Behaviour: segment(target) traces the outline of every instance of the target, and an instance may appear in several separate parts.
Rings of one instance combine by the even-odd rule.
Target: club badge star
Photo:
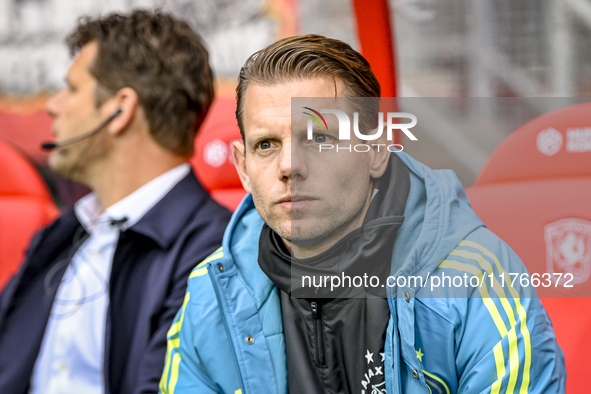
[[[422,358],[424,354],[422,352],[420,347],[418,351],[415,351],[416,353],[417,358],[422,362]]]
[[[368,365],[371,361],[371,363],[375,362],[373,360],[373,353],[370,353],[368,349],[367,351],[367,355],[366,353],[365,358],[367,359]]]

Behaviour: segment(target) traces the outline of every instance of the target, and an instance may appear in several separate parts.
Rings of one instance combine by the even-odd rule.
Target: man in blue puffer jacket
[[[508,274],[527,274],[522,261],[505,243],[487,229],[471,209],[463,188],[451,170],[431,170],[402,152],[391,154],[385,136],[378,136],[377,108],[370,99],[380,97],[380,87],[366,60],[345,43],[310,34],[281,40],[253,55],[240,72],[237,117],[244,141],[234,143],[233,158],[245,189],[250,193],[239,206],[226,230],[222,247],[192,270],[184,303],[168,333],[168,350],[160,388],[162,393],[443,393],[562,393],[565,389],[564,359],[547,316],[533,289],[510,286]],[[356,100],[342,101],[348,97],[370,98],[369,109],[359,109],[359,126],[363,131],[344,141],[335,117],[323,117],[321,113],[336,113],[305,107],[304,115],[314,118],[319,127],[294,114],[302,108],[294,97],[322,97],[322,108],[343,108]],[[366,276],[377,280],[361,287],[345,283],[345,277],[361,278]],[[370,146],[367,152],[355,152],[342,148],[347,143]],[[342,286],[335,286],[335,278],[342,279]]]

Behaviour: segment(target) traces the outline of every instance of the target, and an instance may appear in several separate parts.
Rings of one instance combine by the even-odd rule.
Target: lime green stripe
[[[486,283],[482,281],[483,285],[478,287],[480,293],[484,303],[490,314],[502,338],[504,338],[508,333],[506,326],[501,317],[497,307],[493,300],[489,296],[488,289]],[[482,279],[483,273],[476,267],[472,265],[451,260],[445,260],[438,266],[441,268],[452,268],[461,271],[470,273],[478,277],[480,283]],[[495,385],[498,381],[499,389],[504,375],[504,357],[502,347],[499,346],[496,350],[495,357],[496,362],[499,358],[503,361],[503,375],[498,375],[500,369],[497,361],[497,380],[491,389],[491,393],[495,393],[496,387]],[[510,346],[510,353],[511,370],[513,370],[515,360],[514,355],[511,355],[512,350]],[[510,336],[509,342],[513,341],[513,336]],[[517,357],[517,368],[519,365]],[[515,345],[517,344],[516,337],[515,339]]]
[[[492,276],[493,283],[495,283],[492,287],[500,298],[501,303],[510,322],[510,327],[514,327],[508,331],[509,353],[510,377],[507,390],[513,393],[519,372],[519,355],[517,335],[515,331],[516,321],[516,314],[510,304],[506,297],[504,290],[494,276]],[[489,275],[493,273],[492,265],[482,256],[480,254],[471,252],[464,250],[453,250],[450,254],[460,256],[469,259],[476,260],[478,263]]]
[[[510,376],[507,388],[507,393],[513,393],[516,385],[517,379],[519,372],[519,363],[518,346],[516,334],[516,327],[514,327],[508,332],[509,342],[509,354]]]
[[[489,278],[492,278],[491,287],[499,297],[501,302],[510,322],[510,325],[512,326],[516,325],[515,314],[512,307],[508,301],[504,290],[497,278],[494,275],[490,276],[493,272],[492,265],[485,259],[480,254],[471,252],[464,250],[458,250],[456,249],[449,254],[452,255],[456,255],[467,259],[471,259],[477,261],[481,268],[487,272]]]
[[[190,299],[190,294],[188,291],[185,296],[181,310],[181,315],[177,322],[173,324],[167,333],[167,352],[164,365],[165,365],[164,371],[160,383],[160,390],[165,394],[172,394],[174,388],[170,392],[168,379],[169,371],[173,369],[176,356],[180,358],[180,354],[175,352],[174,356],[172,356],[173,351],[176,351],[180,346],[180,338],[172,338],[181,332],[180,331],[184,317],[186,307]],[[171,376],[171,382],[172,380],[172,374]],[[171,360],[171,355],[172,357],[172,363]]]
[[[175,389],[178,381],[179,369],[179,365],[181,361],[181,357],[180,353],[175,353],[172,360],[172,369],[170,381],[170,394],[174,394]]]
[[[494,301],[490,298],[487,285],[483,282],[482,286],[479,286],[478,289],[481,295],[483,302],[488,310],[501,336],[504,337],[507,333],[507,329],[503,320]],[[483,273],[476,267],[472,265],[452,260],[444,260],[439,266],[439,268],[451,268],[460,271],[470,273],[478,278],[479,282],[482,281]]]
[[[179,321],[173,324],[167,333],[167,337],[169,338],[179,333],[181,328],[184,316],[186,306],[190,299],[190,294],[191,293],[187,292],[181,309],[182,310]]]
[[[172,347],[169,342],[167,345],[167,351],[164,364],[165,366],[164,370],[163,375],[161,378],[159,387],[162,394],[168,394],[167,384],[168,382],[168,376],[170,359],[171,357]]]
[[[426,375],[436,380],[442,384],[446,390],[447,394],[450,394],[450,391],[447,385],[443,380],[432,374],[431,374],[423,369],[422,372]]]
[[[500,341],[494,346],[493,351],[496,365],[497,373],[497,380],[493,384],[491,388],[491,394],[499,394],[502,384],[502,380],[506,373],[504,356],[502,348],[502,341]]]
[[[520,330],[524,340],[525,353],[524,362],[524,369],[522,382],[520,390],[520,394],[527,394],[530,380],[531,358],[531,344],[530,333],[527,324],[527,313],[521,304],[519,295],[515,289],[510,285],[509,290],[514,299],[521,322]],[[508,276],[506,272],[501,265],[499,259],[485,247],[475,242],[465,240],[459,243],[462,245],[472,247],[478,250],[493,260],[497,268],[499,275],[504,274],[507,278]]]
[[[193,271],[192,272],[189,277],[189,279],[202,276],[207,274],[208,270],[207,266]]]

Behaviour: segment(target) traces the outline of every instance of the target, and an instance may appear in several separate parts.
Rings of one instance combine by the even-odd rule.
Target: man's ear
[[[119,109],[121,109],[121,113],[108,125],[108,132],[113,135],[121,134],[129,125],[133,120],[139,105],[139,98],[136,91],[130,87],[126,87],[121,89],[111,98],[105,102],[102,112],[105,112],[104,116],[107,117]]]
[[[253,192],[252,191],[251,185],[249,177],[247,173],[246,164],[245,147],[242,141],[233,141],[232,150],[232,157],[237,171],[244,189],[249,193]]]
[[[386,133],[383,132],[380,138],[377,139],[374,143],[370,145],[372,149],[371,161],[370,166],[370,176],[375,179],[381,177],[384,173],[387,168],[389,160],[391,153],[387,148],[388,144],[386,137]]]

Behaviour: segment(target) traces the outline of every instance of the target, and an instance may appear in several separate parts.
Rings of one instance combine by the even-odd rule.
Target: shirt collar
[[[130,227],[136,223],[153,207],[182,179],[190,172],[190,165],[187,163],[183,163],[148,182],[130,194],[109,207],[104,212],[99,201],[94,191],[76,202],[74,209],[76,216],[88,232],[92,232],[93,226],[98,223],[113,220],[128,219],[121,225],[120,229],[124,230]]]

